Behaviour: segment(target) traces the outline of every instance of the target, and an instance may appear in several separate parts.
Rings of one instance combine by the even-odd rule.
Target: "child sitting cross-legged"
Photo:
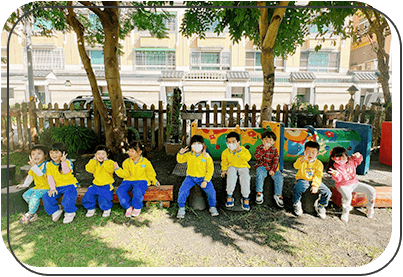
[[[184,218],[185,214],[185,204],[191,188],[196,185],[199,185],[206,193],[208,198],[209,210],[212,216],[218,216],[218,212],[216,208],[216,193],[211,180],[214,170],[214,166],[213,161],[210,155],[206,153],[203,136],[197,135],[193,135],[190,142],[191,148],[191,152],[185,152],[190,148],[186,147],[181,149],[177,155],[177,163],[187,163],[187,175],[180,188],[178,198],[179,210],[176,218]]]

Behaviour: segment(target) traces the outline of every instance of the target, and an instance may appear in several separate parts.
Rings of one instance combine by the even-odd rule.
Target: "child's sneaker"
[[[281,195],[274,195],[274,198],[276,203],[278,207],[283,208],[284,206],[283,200]]]
[[[102,215],[104,217],[109,217],[111,213],[111,209],[107,209],[109,210],[105,210]]]
[[[302,205],[300,201],[298,202],[293,204],[294,209],[294,213],[298,216],[301,216],[303,214]]]
[[[72,213],[65,213],[65,215],[63,221],[64,224],[67,224],[72,222],[74,218],[76,213],[74,212]]]
[[[257,192],[256,199],[256,204],[260,204],[259,205],[263,203],[264,201],[264,197],[262,192]]]
[[[348,222],[349,212],[347,211],[343,211],[341,217],[341,221],[346,223]]]
[[[38,215],[37,214],[36,212],[34,215],[33,213],[29,219],[28,218],[29,222],[33,222],[39,219]]]
[[[184,207],[180,207],[177,214],[177,218],[182,219],[185,217],[185,209]]]
[[[373,219],[374,213],[374,208],[367,208],[367,212],[366,213],[367,217],[371,219],[372,217]]]
[[[225,206],[228,207],[233,207],[234,205],[234,197],[233,199],[232,195],[227,195],[227,200]]]
[[[131,216],[133,209],[131,206],[126,210],[125,215],[127,217],[131,217]]]
[[[316,211],[318,215],[321,219],[325,219],[326,217],[326,211],[325,207],[321,204],[317,204],[319,205],[315,206]]]
[[[136,217],[140,215],[141,211],[141,209],[134,209],[133,207],[133,210],[131,214],[131,216],[135,216]]]
[[[52,214],[52,219],[54,222],[58,221],[63,212],[63,210],[62,210],[60,205],[59,204],[59,209],[55,212]]]
[[[241,200],[242,206],[243,209],[247,211],[251,210],[250,209],[249,202],[249,198],[243,198],[243,200]]]
[[[19,222],[19,223],[23,224],[27,224],[28,223],[31,216],[31,215],[28,211],[27,213],[23,215],[23,216]]]
[[[218,216],[219,214],[216,208],[217,207],[210,207],[209,210],[211,214],[211,216]]]
[[[86,217],[90,217],[94,216],[95,212],[95,209],[91,209],[93,210],[88,210],[86,214]]]

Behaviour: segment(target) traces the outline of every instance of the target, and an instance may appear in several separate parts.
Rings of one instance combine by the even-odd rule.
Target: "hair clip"
[[[342,159],[341,155],[340,157],[334,157],[334,160],[340,161]]]

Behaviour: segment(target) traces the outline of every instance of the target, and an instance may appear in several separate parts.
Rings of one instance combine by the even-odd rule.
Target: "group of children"
[[[151,163],[146,157],[146,149],[141,142],[135,141],[128,146],[128,158],[122,163],[122,167],[109,158],[109,149],[101,145],[96,148],[94,158],[87,163],[85,169],[94,176],[93,185],[89,187],[82,199],[82,204],[87,210],[86,217],[92,217],[95,213],[97,199],[104,218],[110,216],[114,189],[114,173],[124,179],[116,191],[120,204],[125,210],[125,217],[138,216],[143,206],[144,195],[149,185],[161,185],[156,178],[156,173]],[[46,160],[47,150],[45,146],[38,145],[31,149],[29,160],[31,167],[23,184],[16,187],[27,187],[34,181],[35,186],[24,193],[23,198],[29,205],[29,210],[19,222],[27,223],[38,219],[37,213],[41,197],[46,212],[56,222],[65,211],[63,223],[70,223],[75,218],[78,182],[73,173],[73,163],[67,157],[67,150],[63,143],[53,143],[49,151],[50,162]],[[214,169],[213,161],[204,143],[204,138],[198,134],[191,137],[190,147],[181,148],[176,157],[178,163],[187,163],[186,177],[179,190],[178,199],[179,210],[176,217],[185,218],[185,204],[191,188],[196,185],[200,186],[207,194],[209,210],[212,216],[218,216],[216,194],[212,181]],[[347,150],[342,147],[336,147],[331,150],[328,170],[335,182],[337,190],[341,193],[343,210],[341,220],[347,222],[351,208],[352,192],[361,191],[367,194],[367,217],[372,218],[374,214],[375,188],[358,181],[355,168],[363,161],[362,155],[358,152],[349,157]],[[317,142],[309,141],[305,144],[304,155],[298,158],[294,165],[297,170],[296,183],[293,188],[293,204],[295,215],[300,216],[303,212],[301,202],[302,195],[309,187],[311,192],[320,194],[318,203],[315,207],[320,218],[326,218],[326,207],[331,196],[331,190],[321,182],[324,168],[322,162],[318,160],[319,146]],[[221,177],[226,177],[226,189],[227,195],[225,207],[234,207],[233,193],[239,176],[242,197],[241,202],[243,209],[249,211],[250,179],[249,171],[251,155],[248,149],[240,145],[239,133],[231,132],[226,136],[227,148],[221,154]],[[284,207],[282,196],[283,177],[279,169],[279,152],[274,146],[276,135],[271,131],[265,131],[262,135],[262,144],[257,147],[254,156],[256,160],[256,203],[261,205],[264,201],[263,192],[264,181],[268,173],[274,181],[274,200],[280,208]],[[58,198],[64,197],[58,206]]]

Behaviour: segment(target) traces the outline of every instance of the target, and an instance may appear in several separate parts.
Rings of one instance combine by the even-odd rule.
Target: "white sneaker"
[[[346,224],[348,222],[349,212],[343,211],[342,215],[341,216],[341,221],[345,222]]]
[[[133,208],[131,215],[132,216],[136,217],[140,215],[141,211],[141,209],[135,209]]]
[[[95,209],[91,209],[93,210],[88,210],[86,214],[86,217],[90,217],[94,216],[95,212]]]
[[[295,214],[298,216],[301,216],[303,214],[302,205],[300,201],[298,202],[293,204]]]
[[[319,204],[316,206],[315,207],[316,211],[318,215],[321,219],[325,219],[326,217],[326,209],[323,205]]]
[[[283,199],[282,201],[282,196],[278,195],[275,194],[273,198],[274,198],[276,203],[278,207],[283,208],[284,206]]]
[[[366,213],[367,217],[371,219],[372,217],[373,219],[374,213],[374,209],[372,208],[367,208],[367,212]]]
[[[56,212],[55,211],[52,215],[52,219],[54,222],[58,221],[61,216],[63,212],[63,210],[59,208]]]
[[[210,207],[209,210],[211,214],[211,216],[218,216],[219,214],[216,208],[217,207]]]
[[[72,222],[74,218],[76,213],[74,212],[72,213],[65,213],[64,219],[63,222],[65,224],[70,223]]]
[[[186,212],[184,207],[180,207],[177,214],[177,218],[182,219],[186,216],[185,215]]]
[[[111,209],[106,210],[104,211],[102,216],[105,217],[109,217],[111,213]]]
[[[263,203],[264,201],[264,197],[262,192],[257,192],[256,197],[256,201],[255,199],[256,204],[260,204],[259,205]]]

